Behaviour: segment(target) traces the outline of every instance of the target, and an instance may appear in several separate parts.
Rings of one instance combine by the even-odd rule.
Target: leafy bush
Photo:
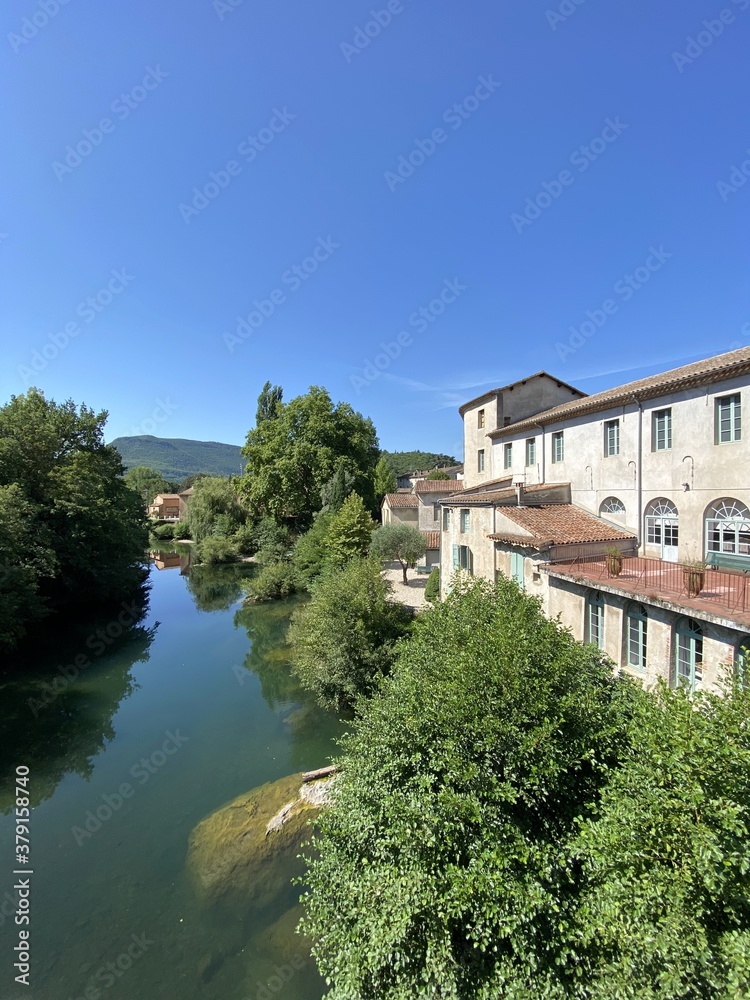
[[[390,585],[382,578],[379,565],[371,560],[352,560],[341,569],[331,570],[314,582],[311,601],[294,614],[289,632],[296,670],[303,685],[314,693],[322,706],[337,709],[353,706],[359,696],[371,694],[381,679],[389,673],[394,659],[396,641],[408,632],[413,614],[401,604],[389,600]]]
[[[352,558],[360,558],[367,553],[375,524],[366,509],[362,498],[356,493],[351,493],[345,500],[330,522],[327,540],[330,560],[333,565],[341,566]]]
[[[251,599],[259,602],[285,598],[297,592],[302,588],[294,567],[288,562],[275,562],[264,566],[260,572],[249,583],[248,588]]]
[[[456,1000],[613,995],[574,993],[581,949],[570,930],[580,868],[569,847],[578,832],[578,818],[595,806],[601,789],[628,751],[627,724],[638,693],[634,685],[614,677],[609,662],[591,646],[584,646],[542,613],[539,602],[523,594],[514,583],[472,581],[417,618],[412,639],[402,643],[392,677],[364,708],[351,736],[345,738],[341,772],[333,805],[322,814],[314,844],[320,854],[307,865],[304,931],[313,937],[320,972],[333,980],[329,1000],[450,998]],[[353,587],[339,592],[333,612],[343,615]],[[300,623],[310,635],[320,631],[312,615]],[[312,652],[325,662],[323,634]]]
[[[239,552],[244,555],[249,555],[256,551],[255,539],[254,535],[255,527],[252,523],[248,521],[241,525],[234,534],[233,539]]]
[[[279,561],[284,559],[288,554],[291,544],[291,534],[289,528],[270,517],[265,517],[253,525],[249,533],[252,540],[253,552],[265,552],[267,561]]]
[[[322,573],[329,563],[328,536],[333,515],[329,513],[319,513],[315,519],[310,529],[298,537],[292,551],[292,561],[298,575],[300,583],[305,589],[310,589],[313,581]]]
[[[440,571],[437,565],[432,570],[426,584],[425,593],[425,600],[432,603],[437,602],[440,598]]]
[[[157,525],[151,528],[151,534],[159,540],[172,540],[175,536],[175,529],[176,525],[172,523],[164,523],[166,524]]]
[[[178,522],[173,525],[173,538],[176,540],[181,540],[190,539],[191,536],[188,523],[185,521]]]
[[[234,561],[238,554],[237,545],[230,539],[217,536],[208,536],[201,540],[196,547],[199,562],[207,565]]]

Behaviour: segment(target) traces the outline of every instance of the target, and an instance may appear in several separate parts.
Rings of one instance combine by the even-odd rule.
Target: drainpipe
[[[637,551],[640,553],[642,546],[643,514],[642,503],[643,491],[642,482],[643,428],[643,412],[641,400],[636,396],[632,396],[632,400],[638,405],[638,446],[637,469],[637,483],[636,487],[637,493]]]

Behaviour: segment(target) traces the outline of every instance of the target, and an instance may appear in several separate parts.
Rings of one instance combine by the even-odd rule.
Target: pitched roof
[[[445,503],[449,502],[463,506],[473,504],[482,505],[503,504],[510,500],[515,501],[517,497],[516,488],[505,488],[476,493],[462,494],[460,498],[453,498],[441,502]],[[555,492],[568,488],[569,484],[556,484],[542,483],[523,487],[523,497],[533,494],[547,492]],[[560,503],[565,502],[560,499]]]
[[[418,498],[413,493],[389,493],[384,496],[381,506],[387,503],[391,508],[402,507],[418,507]]]
[[[524,535],[508,532],[490,533],[489,539],[543,547],[558,545],[627,540],[635,540],[635,534],[618,528],[571,504],[554,504],[532,507],[502,507],[499,512],[530,534]]]
[[[414,493],[443,492],[454,492],[464,490],[463,481],[455,480],[430,480],[424,479],[416,482],[414,488]]]
[[[512,483],[512,476],[506,475],[500,478],[486,481],[471,487],[465,488],[465,492],[468,494],[488,492],[490,487],[494,487],[501,488],[510,487]]]
[[[157,495],[152,502],[153,506],[160,497],[162,503],[168,501],[179,501],[179,494],[171,494],[163,493]]]
[[[569,401],[525,419],[487,432],[490,438],[502,437],[527,428],[531,428],[573,416],[610,408],[614,405],[629,401],[634,397],[643,400],[656,397],[671,391],[682,390],[722,380],[733,376],[750,373],[750,347],[745,347],[737,350],[712,357],[603,391],[582,399]]]
[[[440,531],[422,531],[421,534],[425,537],[427,544],[427,550],[440,550]]]
[[[563,387],[567,388],[581,396],[586,395],[583,391],[552,375],[541,369],[540,371],[504,386],[489,390],[480,396],[462,405],[459,409],[460,416],[463,416],[466,410],[486,400],[489,400],[505,391],[511,391],[517,386],[522,385],[534,378],[544,377],[556,383],[558,387]]]

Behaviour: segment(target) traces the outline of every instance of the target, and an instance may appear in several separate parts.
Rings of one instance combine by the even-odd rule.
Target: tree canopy
[[[350,559],[363,556],[367,553],[375,525],[364,505],[362,498],[357,493],[351,493],[331,520],[328,529],[328,540],[329,558],[332,564],[342,565]]]
[[[0,411],[0,585],[0,603],[4,607],[0,629],[0,643],[14,644],[30,622],[47,612],[68,605],[120,599],[141,582],[145,573],[142,560],[147,543],[144,508],[140,496],[125,483],[119,452],[103,443],[103,430],[107,415],[67,401],[61,405],[47,399],[34,387],[24,395],[14,397]]]
[[[736,998],[747,995],[750,982],[750,864],[747,845],[750,804],[750,694],[738,684],[723,697],[663,689],[655,696],[613,672],[611,663],[592,646],[579,644],[509,580],[493,586],[477,580],[459,583],[446,601],[417,617],[412,636],[402,644],[391,675],[368,702],[346,738],[333,804],[321,816],[308,869],[303,930],[312,937],[319,969],[332,983],[329,1000],[488,1000],[533,997],[622,1000],[686,1000],[690,997]]]
[[[421,451],[409,451],[393,452],[383,451],[382,455],[388,462],[396,475],[399,476],[416,471],[422,471],[442,467],[449,467],[459,464],[454,457],[448,455]]]
[[[388,459],[385,455],[381,455],[375,468],[374,481],[374,489],[377,502],[381,503],[384,496],[389,493],[394,493],[397,489],[397,479],[392,467]]]
[[[427,544],[424,535],[415,527],[401,523],[389,523],[381,526],[374,532],[371,544],[371,554],[383,561],[398,561],[401,565],[404,585],[407,583],[407,568],[424,555],[427,549]]]
[[[244,520],[244,513],[239,503],[237,490],[231,480],[223,477],[204,477],[196,480],[187,508],[187,522],[192,538],[199,542],[210,536],[228,538],[236,532]]]
[[[323,507],[321,491],[341,466],[353,476],[353,485],[370,509],[374,507],[373,476],[379,453],[377,436],[371,420],[354,411],[350,404],[341,402],[334,405],[329,394],[324,388],[313,386],[308,393],[285,403],[279,400],[273,412],[250,431],[243,451],[247,464],[242,484],[242,494],[253,516],[269,515],[280,521],[289,520],[297,531],[311,525],[314,514]]]
[[[126,472],[125,479],[130,488],[136,490],[145,504],[150,504],[158,493],[172,492],[174,484],[168,483],[161,473],[146,466],[135,466]]]

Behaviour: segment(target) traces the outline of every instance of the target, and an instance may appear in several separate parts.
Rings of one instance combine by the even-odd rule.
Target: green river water
[[[0,675],[0,995],[3,999],[66,1000],[85,996],[89,1000],[270,1000],[319,1000],[325,989],[309,957],[301,969],[294,950],[301,943],[292,933],[300,888],[293,886],[264,911],[235,905],[231,910],[200,901],[184,867],[190,831],[202,818],[236,796],[282,776],[324,765],[337,752],[333,740],[343,730],[336,718],[319,710],[293,681],[283,640],[293,601],[242,609],[242,581],[252,570],[245,566],[192,569],[174,546],[152,562],[149,610],[139,627],[115,642],[90,639],[102,622],[76,626],[23,670]],[[14,840],[13,775],[18,764],[29,768],[31,804],[31,986],[15,983],[13,945],[17,943]],[[84,654],[88,664],[68,681],[59,670]],[[121,783],[131,785],[133,794],[116,804]],[[58,677],[56,696],[48,695]],[[96,827],[95,813],[106,818]]]

